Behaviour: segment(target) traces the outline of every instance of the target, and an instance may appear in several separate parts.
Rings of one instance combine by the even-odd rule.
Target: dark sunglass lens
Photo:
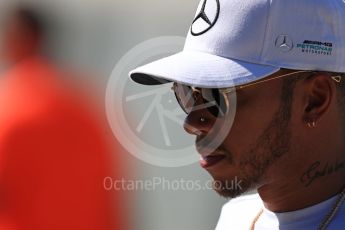
[[[198,88],[194,93],[192,87],[180,84],[175,84],[174,87],[175,95],[180,105],[184,111],[188,114],[194,109],[207,109],[214,117],[223,116],[226,112],[227,108],[224,96],[218,89],[211,89],[201,88],[203,89]],[[196,102],[197,95],[201,96],[202,102]]]
[[[219,113],[217,98],[217,94],[216,96],[213,91],[216,89],[203,89],[201,90],[205,108],[214,116],[217,117]],[[216,91],[218,91],[217,89]]]
[[[220,91],[215,89],[215,90],[212,91],[215,99],[217,103],[219,115],[222,116],[224,116],[225,115],[227,111],[227,107],[226,102],[224,97],[225,95],[221,93],[220,92]]]
[[[195,103],[194,97],[193,96],[193,92],[191,88],[191,87],[179,84],[176,84],[175,87],[175,94],[177,99],[179,103],[182,108],[187,114],[191,112]]]

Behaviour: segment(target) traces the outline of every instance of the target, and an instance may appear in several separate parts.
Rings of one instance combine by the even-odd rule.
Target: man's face
[[[214,151],[214,155],[223,155],[223,157],[214,158],[210,157],[209,160],[212,164],[205,164],[205,159],[203,166],[212,176],[216,182],[215,190],[224,197],[235,197],[249,190],[254,189],[265,183],[265,173],[270,166],[274,164],[278,158],[289,151],[290,145],[290,118],[292,95],[292,85],[280,79],[263,83],[237,91],[237,105],[235,119],[230,131],[221,145]],[[200,146],[200,141],[207,135],[212,135],[211,128],[217,119],[226,119],[213,117],[206,109],[202,109],[191,112],[185,119],[185,129],[190,133],[195,134],[195,130],[199,131],[196,141],[197,150],[201,153],[203,148],[207,148],[207,146]],[[205,122],[200,122],[201,117],[205,118]],[[273,76],[276,76],[283,73],[279,72]]]

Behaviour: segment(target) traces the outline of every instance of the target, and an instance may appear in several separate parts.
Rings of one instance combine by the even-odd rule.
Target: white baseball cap
[[[188,34],[183,51],[179,53],[138,68],[130,72],[131,79],[139,83],[149,85],[161,84],[171,81],[193,86],[209,88],[222,88],[236,86],[252,82],[266,77],[284,68],[300,70],[315,70],[337,72],[345,72],[345,0],[202,0],[198,7],[196,15]]]

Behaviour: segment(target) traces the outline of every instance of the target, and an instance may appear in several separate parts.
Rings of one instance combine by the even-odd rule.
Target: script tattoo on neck
[[[322,166],[320,161],[315,162],[309,166],[308,170],[304,172],[300,179],[301,182],[307,187],[310,185],[317,179],[334,174],[340,171],[341,170],[345,169],[345,161],[340,161],[342,162],[336,161],[335,163],[331,164],[327,162],[324,166]]]

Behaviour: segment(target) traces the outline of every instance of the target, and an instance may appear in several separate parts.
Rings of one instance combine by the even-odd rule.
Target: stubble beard
[[[263,182],[262,180],[268,168],[274,164],[277,160],[290,151],[291,141],[291,133],[289,125],[290,124],[292,104],[292,89],[295,82],[288,82],[283,85],[282,94],[282,98],[280,106],[278,110],[274,115],[271,121],[263,132],[259,137],[254,147],[242,155],[243,156],[238,162],[239,167],[241,170],[235,179],[240,181],[239,186],[228,187],[229,184],[233,185],[234,177],[230,180],[221,181],[216,183],[221,183],[221,186],[217,186],[215,189],[218,194],[226,198],[235,198],[245,193],[256,190]]]

